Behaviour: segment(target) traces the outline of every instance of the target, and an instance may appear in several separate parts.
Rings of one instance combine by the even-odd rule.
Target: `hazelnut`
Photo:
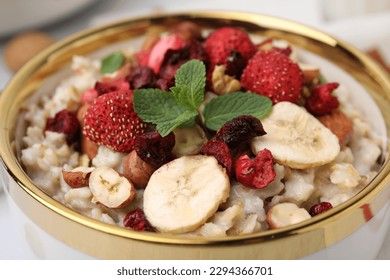
[[[134,184],[135,187],[139,189],[141,188],[145,188],[151,176],[156,169],[156,168],[142,160],[137,154],[135,150],[131,151],[124,159],[123,168],[123,175]]]
[[[42,32],[38,31],[30,31],[18,35],[13,38],[9,41],[5,47],[4,54],[4,58],[7,65],[11,71],[16,72],[20,68],[31,58],[42,50],[55,42],[53,38],[46,34]]]

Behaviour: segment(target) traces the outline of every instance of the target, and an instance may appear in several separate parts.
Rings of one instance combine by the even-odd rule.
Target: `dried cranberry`
[[[225,74],[239,78],[241,75],[247,63],[247,62],[242,55],[238,51],[234,50],[230,51],[230,55],[227,59],[226,63],[226,67]]]
[[[142,209],[138,208],[136,208],[128,213],[125,217],[123,221],[123,226],[131,228],[136,231],[154,231],[152,227],[149,222],[148,222]]]
[[[48,118],[46,122],[45,131],[51,131],[65,134],[67,143],[70,144],[76,141],[79,136],[80,126],[75,113],[66,109],[64,109],[55,114],[54,118]]]
[[[158,168],[164,164],[174,159],[175,157],[172,151],[175,144],[175,137],[172,132],[165,137],[162,137],[158,132],[154,131],[153,132],[149,132],[139,135],[135,140],[134,149],[139,157],[144,161],[150,164],[156,168]]]
[[[155,85],[157,78],[153,71],[150,67],[144,66],[140,66],[136,68],[126,77],[126,79],[129,83],[131,88],[134,89],[147,88],[151,88],[155,87]]]
[[[125,91],[129,90],[129,83],[125,81],[121,80],[115,80],[117,81],[107,82],[96,82],[94,87],[95,89],[98,93],[98,95],[102,95],[110,92],[119,91],[117,92]]]
[[[275,179],[276,173],[273,167],[273,158],[272,154],[269,150],[265,149],[257,154],[256,158],[252,161],[248,155],[243,155],[238,158],[235,163],[235,169],[236,177],[237,181],[248,187],[260,189],[265,187]]]
[[[194,40],[190,40],[185,46],[181,48],[176,50],[170,49],[166,52],[162,63],[159,72],[159,76],[164,79],[169,80],[173,80],[178,68],[186,62],[191,59],[197,59],[206,62],[207,58],[202,45],[200,41]]]
[[[305,106],[308,111],[314,115],[319,116],[327,114],[331,112],[339,106],[339,102],[336,96],[332,95],[332,92],[340,85],[337,83],[326,83],[328,84],[323,84],[313,88],[310,95],[306,100]]]
[[[313,216],[323,213],[333,208],[332,204],[328,202],[323,202],[316,204],[311,207],[309,211],[310,215]]]
[[[162,79],[164,78],[159,78],[156,82],[155,87],[164,91],[169,91],[170,89],[170,87],[174,86],[174,81],[170,80]]]
[[[224,167],[229,175],[231,174],[232,166],[232,156],[230,151],[229,148],[225,142],[221,140],[216,138],[212,138],[201,147],[200,153],[206,155],[210,156],[214,156],[217,159],[218,163]]]
[[[225,123],[218,131],[216,135],[217,138],[222,140],[231,148],[237,147],[239,144],[244,143],[257,136],[261,136],[266,134],[260,121],[260,120],[250,115],[241,115]]]

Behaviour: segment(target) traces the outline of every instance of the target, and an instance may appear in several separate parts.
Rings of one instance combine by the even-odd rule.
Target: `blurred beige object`
[[[17,32],[35,27],[46,25],[55,21],[61,20],[85,7],[89,4],[97,0],[66,0],[61,1],[55,0],[0,0],[0,37],[10,35]]]
[[[390,0],[322,0],[322,4],[324,16],[326,20],[337,20],[352,17],[360,16],[373,13],[379,13],[390,9]]]
[[[39,31],[30,31],[28,32],[22,33],[16,36],[9,41],[5,47],[4,52],[4,59],[7,65],[11,71],[15,72],[22,66],[31,58],[39,52],[55,42],[53,38],[47,34]]]

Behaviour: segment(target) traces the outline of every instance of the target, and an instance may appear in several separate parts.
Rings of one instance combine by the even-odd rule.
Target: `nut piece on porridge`
[[[145,188],[152,174],[156,169],[154,166],[146,162],[140,158],[135,150],[134,150],[124,157],[123,164],[123,174],[129,181],[133,183],[136,188]]]
[[[284,227],[301,222],[312,217],[305,208],[299,208],[296,204],[287,202],[283,202],[275,205],[268,210],[267,215],[267,221],[269,225],[272,229]]]
[[[102,204],[107,207],[112,208],[121,208],[127,206],[135,198],[136,192],[131,182],[130,182],[124,177],[119,175],[116,171],[111,168],[107,167],[98,167],[92,171],[89,180],[89,187],[93,195],[95,201]]]

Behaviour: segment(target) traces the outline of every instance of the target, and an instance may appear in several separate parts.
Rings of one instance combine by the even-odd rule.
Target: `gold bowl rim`
[[[373,205],[377,197],[386,187],[390,179],[390,166],[388,158],[377,176],[358,194],[347,201],[324,214],[294,225],[279,229],[274,229],[248,235],[211,238],[190,238],[167,234],[141,233],[117,226],[113,226],[84,216],[68,208],[47,195],[32,183],[17,160],[14,153],[14,147],[11,140],[14,120],[10,120],[9,113],[17,107],[13,101],[15,95],[24,81],[36,71],[62,55],[64,49],[77,45],[97,36],[104,37],[113,30],[139,25],[148,25],[163,22],[169,19],[205,21],[215,21],[256,25],[266,30],[281,30],[285,33],[310,38],[323,44],[340,50],[353,59],[357,60],[367,69],[367,73],[377,81],[385,92],[390,96],[390,81],[386,73],[371,59],[355,48],[339,39],[307,26],[287,20],[269,16],[247,13],[210,11],[212,12],[203,12],[173,13],[121,20],[98,27],[88,29],[59,41],[36,56],[23,67],[11,80],[5,88],[0,99],[0,151],[0,155],[2,162],[10,177],[20,188],[26,194],[35,201],[59,215],[80,225],[118,237],[155,243],[196,245],[213,244],[222,244],[242,242],[264,242],[295,235],[303,234],[318,230],[325,231],[333,229],[329,224],[333,223],[344,215],[352,215],[352,211],[359,212],[358,217],[362,216],[361,209],[363,205]],[[324,242],[325,246],[332,244],[348,235],[355,229],[368,221],[362,219],[353,228],[346,230]],[[373,209],[373,214],[377,213],[384,202],[382,198]]]

